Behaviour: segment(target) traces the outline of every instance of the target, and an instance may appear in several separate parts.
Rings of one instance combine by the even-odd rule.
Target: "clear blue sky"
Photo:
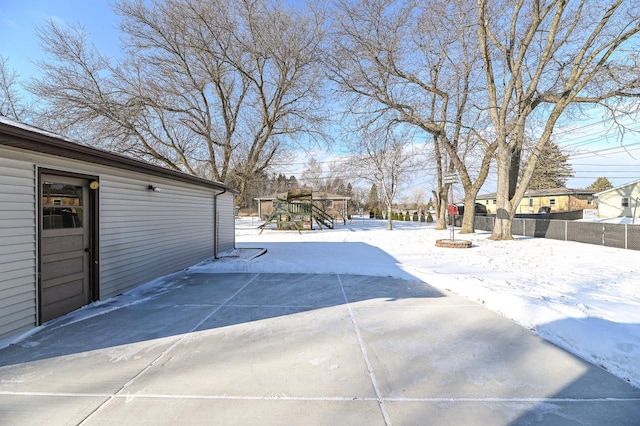
[[[19,74],[19,81],[25,82],[30,77],[38,75],[37,67],[32,63],[43,57],[43,53],[36,35],[36,28],[41,27],[50,19],[67,24],[81,24],[89,34],[89,39],[100,52],[116,58],[119,53],[119,19],[112,10],[112,5],[116,0],[0,0],[0,54],[9,60],[8,65]],[[572,158],[573,167],[577,177],[569,180],[568,187],[583,188],[593,182],[597,176],[607,176],[615,186],[623,184],[640,178],[640,136],[633,134],[626,135],[623,144],[628,146],[629,153],[620,147],[620,142],[612,138],[605,140],[606,131],[597,119],[592,121],[598,124],[589,126],[587,122],[576,124],[574,130],[569,132],[558,129],[557,140],[562,148],[585,150],[590,152]],[[301,4],[300,0],[290,0],[294,3]]]
[[[72,24],[79,23],[84,26],[90,36],[90,40],[94,43],[101,52],[117,55],[119,43],[118,17],[113,13],[111,5],[114,1],[106,0],[0,0],[0,54],[9,60],[9,67],[15,69],[21,81],[37,74],[37,69],[32,62],[41,58],[43,53],[36,35],[36,27],[42,27],[50,18],[60,23]]]

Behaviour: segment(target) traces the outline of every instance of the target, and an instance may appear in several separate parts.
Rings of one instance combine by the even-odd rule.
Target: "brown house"
[[[517,209],[516,214],[538,213],[542,210],[548,209],[551,212],[566,212],[594,208],[594,191],[580,189],[560,188],[551,188],[553,189],[531,190],[526,192]],[[477,197],[475,202],[485,205],[489,214],[496,213],[496,193],[488,193]]]

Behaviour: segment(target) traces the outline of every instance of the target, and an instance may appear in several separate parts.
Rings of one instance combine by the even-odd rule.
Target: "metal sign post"
[[[444,184],[450,184],[450,188],[451,192],[450,199],[447,211],[450,221],[450,225],[451,240],[454,241],[454,216],[458,213],[458,209],[453,203],[453,186],[457,181],[457,177],[455,173],[451,172],[444,176]]]

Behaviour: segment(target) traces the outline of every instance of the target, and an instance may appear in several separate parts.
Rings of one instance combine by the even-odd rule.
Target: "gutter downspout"
[[[217,203],[217,197],[227,192],[226,188],[221,192],[214,194],[214,206],[213,210],[214,232],[214,259],[218,259],[218,243],[219,229]]]

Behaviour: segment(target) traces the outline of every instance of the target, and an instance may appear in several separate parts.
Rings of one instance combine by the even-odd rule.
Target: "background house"
[[[350,197],[341,195],[317,191],[312,191],[311,201],[314,205],[322,210],[332,217],[338,220],[346,220],[349,213],[349,203]],[[284,192],[263,197],[254,198],[258,203],[258,216],[264,220],[268,219],[274,211],[278,200],[287,200],[288,192]]]
[[[536,190],[527,191],[517,208],[516,214],[538,213],[541,207],[549,208],[551,212],[566,212],[592,208],[594,204],[594,192],[581,189],[557,188],[552,189]],[[487,206],[487,213],[492,214],[496,214],[496,193],[488,193],[477,197],[476,202]]]
[[[622,217],[634,217],[638,218],[640,214],[640,179],[633,182],[594,194],[597,199],[597,207],[599,217],[609,218]]]
[[[234,190],[224,185],[76,143],[49,132],[0,118],[0,338],[26,330],[92,302],[117,295],[156,278],[180,270],[235,246]]]

